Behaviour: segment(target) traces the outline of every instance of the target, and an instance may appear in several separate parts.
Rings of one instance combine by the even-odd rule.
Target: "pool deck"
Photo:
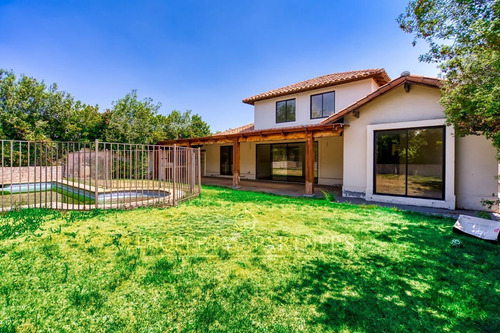
[[[324,198],[323,191],[327,191],[334,194],[337,202],[343,202],[361,205],[377,205],[383,207],[394,207],[408,211],[413,211],[429,215],[436,215],[456,218],[460,215],[477,216],[476,211],[459,209],[453,210],[429,207],[424,207],[367,201],[363,199],[342,197],[342,185],[333,186],[315,185],[315,197]],[[241,180],[241,188],[238,190],[269,193],[296,197],[300,197],[304,195],[304,184],[296,183],[269,181]],[[227,187],[232,188],[232,178],[228,177],[202,177],[202,184],[207,185]],[[500,213],[490,213],[491,219],[500,221]]]

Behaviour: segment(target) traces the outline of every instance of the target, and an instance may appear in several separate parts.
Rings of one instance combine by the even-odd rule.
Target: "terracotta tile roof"
[[[255,130],[254,129],[254,123],[250,123],[242,126],[231,129],[226,130],[222,132],[217,133],[214,135],[225,135],[243,133]]]
[[[336,113],[331,115],[320,123],[323,124],[329,124],[334,123],[347,114],[365,105],[380,96],[406,83],[411,84],[417,84],[437,88],[441,87],[441,80],[437,78],[425,77],[423,76],[410,75],[406,76],[401,76],[393,80],[382,86],[373,92],[369,94],[343,109]]]
[[[251,104],[252,105],[257,101],[263,100],[275,97],[322,88],[350,82],[369,78],[373,78],[377,83],[379,85],[384,85],[391,80],[384,69],[380,68],[381,69],[371,69],[343,72],[330,74],[318,77],[269,91],[250,97],[243,99],[243,103]]]

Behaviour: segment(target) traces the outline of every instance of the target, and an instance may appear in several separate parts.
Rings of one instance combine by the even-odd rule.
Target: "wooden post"
[[[197,151],[197,156],[198,174],[198,193],[200,196],[201,192],[201,174],[202,176],[201,169],[201,148],[198,148]]]
[[[315,158],[314,145],[314,140],[312,132],[306,134],[305,161],[305,196],[314,196],[314,162]]]
[[[233,188],[241,188],[240,181],[240,143],[236,137],[233,141]]]

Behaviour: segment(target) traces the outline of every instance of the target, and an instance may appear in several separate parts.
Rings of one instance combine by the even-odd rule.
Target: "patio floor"
[[[342,197],[342,185],[335,186],[315,185],[315,196],[321,198],[323,197],[322,189],[334,194],[338,202],[346,202],[356,204],[366,204],[370,205],[374,204],[385,207],[396,207],[400,209],[418,212],[430,215],[441,215],[456,218],[461,215],[477,216],[475,211],[467,210],[450,210],[438,208],[405,205],[374,202],[369,202],[365,200],[356,198],[346,198]],[[292,183],[269,181],[241,180],[241,186],[240,190],[262,192],[299,197],[304,195],[304,184],[300,183]],[[202,177],[202,184],[209,185],[227,187],[232,187],[232,178],[226,177]],[[500,214],[492,212],[491,217],[495,220],[500,220]]]
[[[269,193],[299,197],[304,195],[304,184],[300,183],[292,183],[272,181],[241,180],[241,190]],[[211,185],[227,187],[232,187],[232,178],[220,177],[202,177],[202,184],[207,185]],[[322,190],[325,190],[335,194],[337,198],[341,196],[342,189],[341,185],[334,186],[315,185],[315,195],[319,197],[323,197]]]

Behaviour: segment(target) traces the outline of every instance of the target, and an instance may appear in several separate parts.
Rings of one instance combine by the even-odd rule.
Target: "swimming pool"
[[[7,194],[50,191],[63,192],[62,194],[68,195],[68,194],[89,199],[93,201],[95,200],[95,192],[81,188],[57,182],[43,182],[41,183],[28,183],[5,185],[0,189],[0,192]],[[98,193],[97,198],[98,202],[119,201],[129,201],[168,197],[170,193],[164,190],[148,190],[117,190]]]

